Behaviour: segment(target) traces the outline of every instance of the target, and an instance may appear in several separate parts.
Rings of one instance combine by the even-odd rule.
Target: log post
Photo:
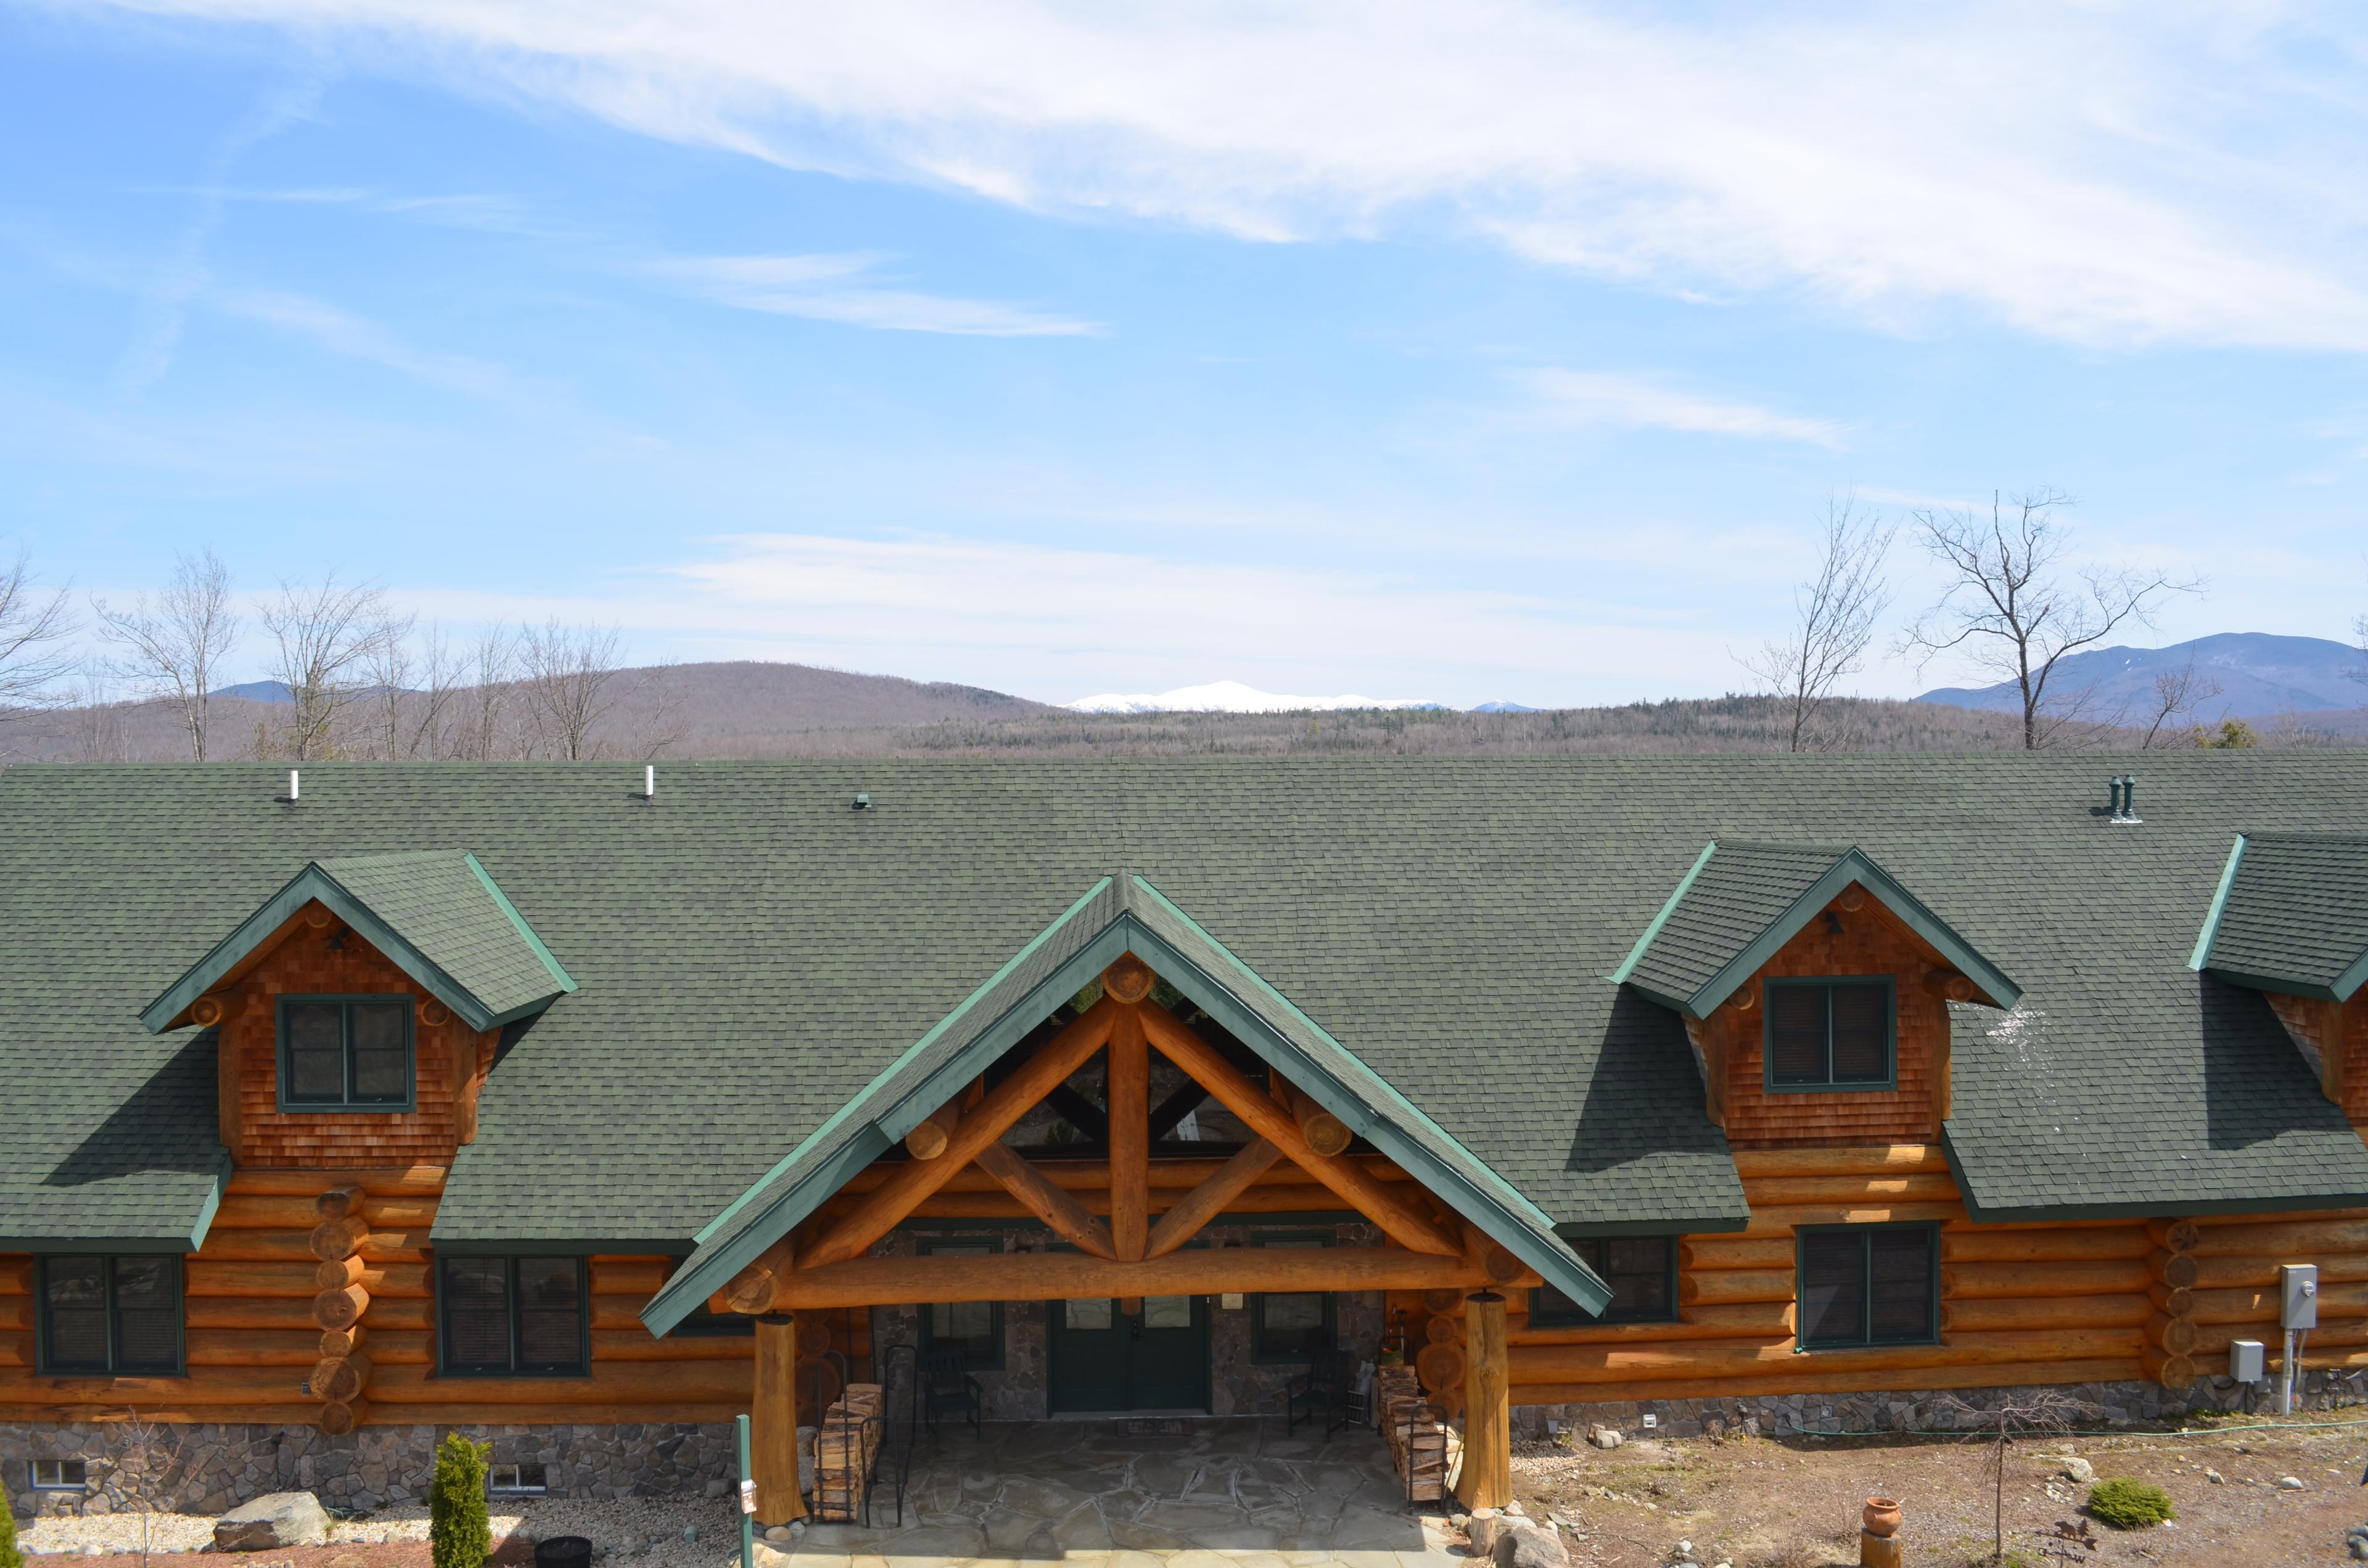
[[[1110,1233],[1121,1261],[1138,1261],[1144,1258],[1148,1231],[1149,1183],[1148,1151],[1148,1047],[1139,1008],[1129,1005],[1117,1015],[1106,1050],[1107,1066],[1108,1142],[1110,1171]]]
[[[1464,1442],[1456,1494],[1465,1508],[1501,1507],[1512,1500],[1510,1478],[1509,1383],[1505,1298],[1492,1291],[1483,1291],[1467,1297],[1464,1383]]]
[[[797,1441],[796,1334],[793,1319],[781,1315],[758,1317],[755,1324],[756,1349],[751,1430],[751,1474],[757,1489],[757,1518],[765,1525],[782,1524],[806,1516],[800,1487]]]

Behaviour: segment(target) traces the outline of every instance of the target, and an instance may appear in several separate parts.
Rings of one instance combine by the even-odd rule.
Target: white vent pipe
[[[291,802],[300,800],[300,777],[298,769],[290,768],[288,778],[288,798]]]

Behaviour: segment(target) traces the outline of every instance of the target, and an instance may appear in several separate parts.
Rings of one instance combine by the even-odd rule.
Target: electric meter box
[[[2316,1265],[2281,1265],[2282,1327],[2290,1330],[2309,1329],[2317,1327],[2318,1271]]]
[[[2266,1381],[2266,1359],[2263,1343],[2256,1340],[2235,1340],[2229,1346],[2228,1375],[2233,1381],[2243,1383],[2259,1383]]]

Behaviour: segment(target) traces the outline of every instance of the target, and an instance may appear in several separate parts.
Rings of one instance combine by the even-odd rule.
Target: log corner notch
[[[2194,1252],[2202,1238],[2201,1227],[2192,1219],[2159,1219],[2148,1221],[2145,1229],[2153,1247],[2147,1257],[2147,1271],[2153,1282],[2148,1292],[2155,1309],[2144,1326],[2145,1346],[2140,1361],[2146,1375],[2167,1389],[2183,1392],[2200,1374],[2192,1357],[2202,1338],[2192,1313],[2200,1267]]]
[[[361,1280],[363,1269],[358,1252],[370,1233],[362,1211],[364,1194],[359,1187],[342,1186],[324,1190],[314,1201],[319,1221],[309,1237],[310,1251],[319,1261],[313,1311],[313,1322],[322,1331],[319,1358],[305,1386],[308,1396],[324,1403],[317,1424],[326,1436],[344,1436],[360,1424],[367,1407],[362,1399],[371,1372],[371,1360],[359,1349],[362,1333],[359,1323],[371,1300]]]

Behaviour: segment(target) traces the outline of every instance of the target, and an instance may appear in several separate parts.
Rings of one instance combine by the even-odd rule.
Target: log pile
[[[826,1411],[814,1439],[814,1517],[821,1522],[853,1523],[860,1518],[882,1440],[881,1384],[851,1382]]]
[[[1375,1369],[1374,1395],[1378,1422],[1411,1502],[1440,1502],[1447,1496],[1450,1477],[1460,1444],[1440,1406],[1426,1400],[1416,1370],[1406,1367],[1383,1367]]]
[[[320,1356],[305,1386],[308,1396],[323,1403],[317,1425],[329,1436],[351,1433],[367,1409],[363,1397],[372,1368],[370,1358],[359,1350],[363,1332],[359,1321],[371,1300],[365,1284],[366,1266],[359,1252],[370,1234],[361,1212],[364,1194],[358,1186],[331,1187],[314,1200],[319,1221],[310,1234],[309,1248],[318,1262],[313,1319],[321,1331]]]

